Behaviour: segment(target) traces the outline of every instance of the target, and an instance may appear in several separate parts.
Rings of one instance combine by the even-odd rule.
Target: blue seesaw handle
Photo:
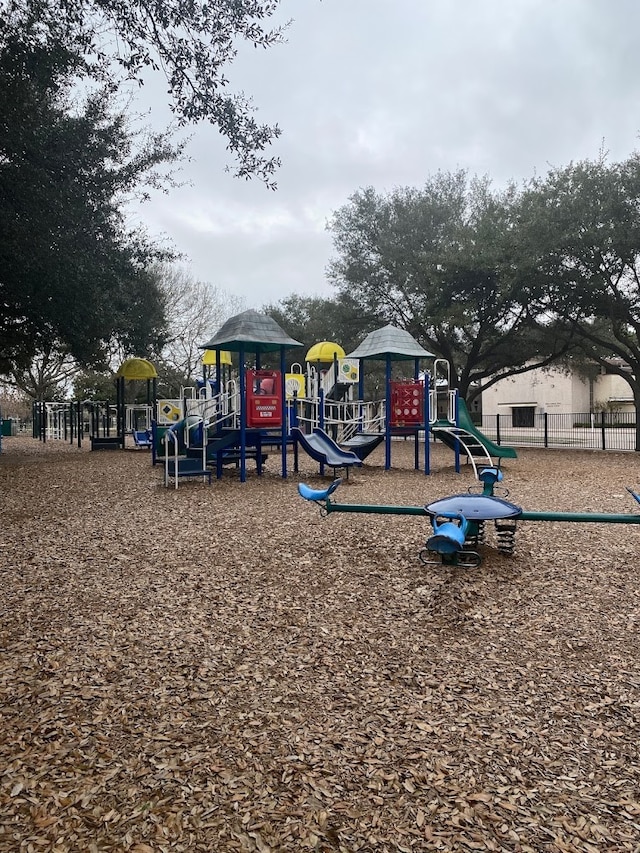
[[[298,484],[298,490],[300,495],[305,499],[311,501],[322,501],[327,499],[338,487],[342,483],[342,478],[336,478],[326,489],[313,489],[309,486],[303,483]]]
[[[501,482],[503,479],[503,472],[499,469],[493,466],[481,469],[477,477],[484,483],[492,483]]]

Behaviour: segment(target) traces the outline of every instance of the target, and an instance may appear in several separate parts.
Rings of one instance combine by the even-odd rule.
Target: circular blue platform
[[[468,493],[466,494],[456,495],[440,499],[425,506],[425,510],[432,517],[451,512],[461,514],[469,521],[476,521],[493,520],[503,518],[518,517],[522,512],[522,508],[499,497]]]

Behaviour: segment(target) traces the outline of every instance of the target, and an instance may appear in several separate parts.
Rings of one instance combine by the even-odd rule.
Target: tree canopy
[[[547,316],[554,318],[556,334],[571,338],[586,357],[625,379],[632,389],[636,410],[640,414],[640,153],[618,163],[608,163],[604,156],[551,170],[546,176],[531,181],[521,199],[518,226],[522,249],[523,264],[527,264],[527,299]],[[640,418],[637,418],[636,449],[640,450]]]
[[[276,305],[268,305],[263,308],[264,313],[269,314],[292,337],[305,345],[305,350],[299,352],[300,359],[316,343],[326,340],[340,344],[347,352],[354,349],[370,329],[374,318],[363,314],[357,304],[351,301],[348,295],[340,295],[337,299],[292,295],[282,300]]]
[[[257,175],[271,187],[278,160],[263,153],[280,130],[256,123],[250,99],[229,92],[226,71],[242,43],[265,48],[282,40],[282,28],[265,26],[278,8],[279,0],[128,0],[0,0],[0,304],[0,374],[26,369],[34,357],[72,356],[85,366],[96,363],[115,345],[125,353],[152,354],[163,347],[165,297],[149,268],[154,262],[171,259],[172,253],[150,242],[143,231],[128,227],[123,203],[149,186],[166,188],[172,184],[167,168],[181,158],[182,146],[171,144],[169,133],[140,134],[121,98],[123,81],[143,83],[149,70],[165,72],[170,103],[179,124],[211,121],[226,138],[240,176]]]
[[[87,364],[103,357],[107,343],[117,339],[127,351],[143,354],[160,341],[164,325],[162,303],[156,284],[146,270],[151,261],[164,254],[141,233],[128,228],[121,203],[147,182],[157,182],[159,169],[175,162],[179,155],[164,133],[140,137],[131,130],[127,116],[115,103],[113,90],[107,86],[89,92],[81,104],[70,93],[82,66],[82,58],[54,39],[42,45],[28,30],[3,31],[0,44],[0,205],[0,337],[2,353],[1,372],[26,366],[37,353],[50,352],[53,346]]]
[[[68,383],[77,372],[77,363],[58,348],[53,348],[38,354],[26,368],[15,366],[10,375],[5,380],[4,385],[19,391],[27,398],[31,400],[54,400],[65,399],[68,393]]]
[[[502,192],[492,191],[489,179],[470,178],[464,170],[453,173],[439,172],[419,189],[404,187],[382,195],[370,187],[355,193],[330,221],[336,253],[328,272],[341,295],[348,295],[367,317],[375,317],[379,325],[391,323],[407,330],[427,349],[450,361],[453,381],[461,394],[469,399],[500,378],[523,371],[526,360],[533,359],[538,367],[549,363],[558,356],[555,335],[541,344],[544,329],[536,324],[528,300],[524,297],[522,277],[516,263],[518,253],[514,227],[519,192],[513,186]]]
[[[279,127],[257,123],[251,100],[242,93],[230,93],[226,70],[236,57],[240,44],[246,43],[255,47],[267,48],[282,40],[283,28],[265,26],[279,7],[278,0],[126,0],[0,0],[0,28],[30,30],[32,41],[49,42],[52,36],[86,61],[86,71],[98,80],[115,79],[119,68],[120,75],[143,84],[146,71],[165,72],[169,103],[179,123],[186,124],[207,121],[218,127],[237,163],[236,174],[243,177],[258,176],[271,186],[279,158],[266,156],[262,153],[280,133]]]

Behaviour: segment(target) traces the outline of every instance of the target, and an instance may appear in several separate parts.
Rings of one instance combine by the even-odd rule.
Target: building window
[[[512,407],[512,426],[515,428],[530,427],[534,427],[535,423],[535,406]]]

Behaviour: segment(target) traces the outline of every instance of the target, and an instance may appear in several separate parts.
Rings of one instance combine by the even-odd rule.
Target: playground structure
[[[201,347],[210,354],[210,362],[215,364],[215,386],[205,382],[203,387],[189,397],[184,393],[179,405],[172,408],[169,400],[159,407],[159,413],[175,421],[168,427],[157,423],[154,434],[154,451],[163,445],[165,485],[174,484],[177,489],[180,478],[210,475],[210,467],[214,465],[217,477],[221,476],[224,463],[232,460],[238,466],[241,483],[246,480],[248,458],[255,458],[258,475],[262,474],[267,449],[274,448],[280,450],[282,476],[287,477],[288,422],[285,416],[285,378],[286,368],[285,353],[287,349],[301,347],[301,343],[288,336],[271,317],[249,310],[227,320],[210,341]],[[239,369],[236,376],[223,381],[222,352],[237,353]],[[262,369],[261,359],[265,353],[279,353],[280,370]],[[255,366],[248,370],[244,366],[252,355]]]
[[[81,447],[83,439],[89,438],[92,450],[124,449],[127,434],[133,436],[134,446],[142,445],[135,439],[151,429],[157,389],[157,373],[152,363],[143,358],[132,358],[126,360],[118,369],[115,380],[115,402],[109,401],[81,400],[66,402],[35,402],[32,408],[32,436],[41,440],[64,440]],[[125,385],[127,381],[142,381],[146,383],[146,403],[127,405],[125,401]]]
[[[83,440],[90,440],[93,449],[119,449],[125,445],[125,437],[151,429],[154,409],[153,405],[138,404],[125,406],[123,418],[124,432],[120,429],[117,403],[106,400],[80,400],[65,402],[37,402],[33,404],[31,426],[32,436],[44,442],[52,440],[66,441],[81,447]]]
[[[479,472],[479,479],[482,484],[482,492],[469,492],[447,496],[423,506],[406,506],[363,504],[338,504],[332,497],[341,483],[341,478],[335,479],[326,489],[314,489],[302,482],[297,486],[301,497],[320,506],[323,515],[333,512],[423,516],[431,520],[432,532],[418,556],[424,565],[436,564],[463,567],[477,567],[483,561],[477,547],[486,544],[486,522],[494,522],[498,552],[510,556],[514,553],[517,523],[521,521],[554,522],[587,522],[609,524],[640,524],[640,513],[612,513],[528,511],[506,500],[508,492],[502,497],[495,495],[495,486],[503,480],[502,471],[495,467],[486,467]],[[640,494],[627,486],[627,490],[635,501],[640,505]]]
[[[182,388],[179,399],[157,399],[157,375],[154,365],[142,358],[127,359],[116,373],[116,403],[88,401],[38,404],[34,411],[34,436],[80,442],[89,437],[92,450],[123,449],[127,441],[137,449],[150,449],[153,463],[164,460],[165,484],[189,477],[201,477],[210,482],[212,470],[219,479],[225,465],[235,464],[244,483],[248,461],[255,460],[258,476],[270,452],[280,452],[282,477],[287,477],[287,452],[292,448],[294,471],[298,471],[299,449],[319,463],[321,475],[326,467],[347,472],[360,465],[384,442],[384,468],[391,468],[393,440],[414,440],[414,467],[430,474],[430,440],[436,437],[453,450],[457,472],[462,459],[469,461],[477,478],[479,468],[501,463],[502,458],[515,458],[516,450],[489,441],[474,425],[465,404],[451,387],[449,363],[424,350],[407,331],[388,326],[373,332],[348,356],[339,344],[323,341],[308,349],[305,368],[297,361],[287,370],[285,351],[303,346],[288,336],[271,317],[248,310],[228,320],[210,341],[203,345],[203,375],[194,385]],[[385,368],[384,392],[380,400],[365,400],[365,373],[368,362],[383,361]],[[147,382],[147,405],[125,404],[125,381]],[[279,368],[263,367],[262,355],[279,354]]]
[[[407,332],[388,326],[371,333],[355,351],[347,356],[340,345],[323,340],[306,353],[306,372],[298,362],[285,371],[284,349],[302,345],[290,339],[270,318],[249,311],[230,319],[204,348],[210,364],[215,364],[214,383],[183,390],[180,400],[159,400],[154,448],[165,460],[165,483],[177,482],[180,476],[202,476],[213,464],[219,477],[225,463],[236,461],[244,481],[246,460],[255,457],[258,474],[262,473],[265,449],[279,449],[282,453],[282,477],[286,477],[286,445],[294,450],[294,470],[298,471],[298,452],[300,448],[319,463],[321,475],[326,467],[336,470],[360,466],[378,445],[385,443],[385,468],[391,468],[392,440],[399,438],[415,440],[414,465],[430,473],[429,437],[437,437],[454,451],[456,472],[460,470],[460,460],[466,457],[477,477],[479,467],[499,464],[503,458],[516,458],[516,450],[493,443],[476,429],[464,403],[451,387],[449,364],[423,349]],[[374,360],[385,362],[385,394],[379,401],[364,400],[365,364]],[[237,352],[242,365],[248,352],[255,356],[255,367],[227,375],[220,381],[221,356],[223,352]],[[260,353],[281,349],[281,370],[263,370],[260,363]],[[392,367],[395,362],[413,363],[413,379],[393,378]],[[420,365],[426,359],[433,360],[430,371]]]
[[[331,368],[332,388],[348,386],[349,377],[358,382],[358,396],[355,400],[352,393],[339,407],[339,416],[331,416],[337,407],[335,403],[323,401],[322,388],[318,393],[320,416],[311,428],[326,429],[343,449],[353,451],[362,460],[383,441],[385,446],[385,469],[391,468],[392,440],[398,437],[413,438],[415,443],[414,465],[416,469],[424,468],[425,474],[430,473],[429,437],[436,437],[452,449],[455,455],[455,468],[459,473],[461,457],[466,457],[477,477],[479,467],[493,464],[495,458],[499,465],[503,458],[517,458],[515,449],[490,442],[474,425],[465,404],[451,384],[449,363],[424,350],[408,332],[389,325],[370,333],[358,347],[342,361],[335,356]],[[383,399],[376,402],[364,402],[364,385],[366,364],[374,361],[383,362],[385,367],[385,390]],[[396,363],[413,365],[413,378],[394,379],[392,369]],[[420,459],[420,442],[424,438],[424,459]],[[432,362],[428,371],[422,364],[425,360]]]

